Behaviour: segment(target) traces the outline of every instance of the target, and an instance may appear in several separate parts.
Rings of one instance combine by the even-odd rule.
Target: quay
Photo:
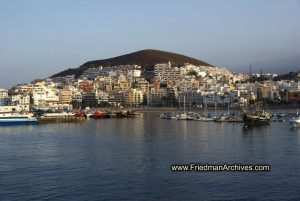
[[[37,117],[38,124],[39,122],[40,124],[47,123],[68,123],[77,122],[81,122],[85,121],[85,118],[83,117],[69,116],[65,116],[63,117]]]

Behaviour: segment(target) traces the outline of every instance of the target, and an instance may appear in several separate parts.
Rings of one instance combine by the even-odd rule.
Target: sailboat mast
[[[217,104],[215,100],[215,102],[215,116],[216,114],[216,110]]]
[[[229,113],[229,99],[228,101],[228,115]]]
[[[185,112],[185,94],[184,96],[184,114]]]

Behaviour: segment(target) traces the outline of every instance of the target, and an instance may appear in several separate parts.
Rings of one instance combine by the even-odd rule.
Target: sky
[[[250,64],[253,66],[253,70],[259,72],[262,67],[264,71],[285,72],[300,69],[300,0],[205,0],[187,0],[183,1],[173,0],[112,0],[108,1],[94,0],[0,0],[0,88],[8,88],[18,83],[29,82],[37,78],[44,78],[68,68],[75,68],[90,60],[109,58],[144,49],[156,49],[178,53],[202,60],[214,65],[225,67],[237,72],[247,72]]]

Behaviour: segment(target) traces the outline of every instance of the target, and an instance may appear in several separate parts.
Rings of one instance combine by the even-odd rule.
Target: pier
[[[85,118],[83,117],[67,116],[63,117],[37,117],[37,119],[40,124],[45,123],[68,123],[77,122],[81,122],[85,121]]]

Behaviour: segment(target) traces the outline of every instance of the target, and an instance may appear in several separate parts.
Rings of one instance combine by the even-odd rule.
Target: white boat
[[[300,116],[297,117],[292,119],[291,123],[294,128],[300,128]]]
[[[68,117],[76,115],[73,113],[63,112],[61,113],[47,113],[43,114],[42,118],[43,117]]]
[[[295,128],[300,128],[300,117],[298,109],[297,110],[296,117],[294,117],[290,120],[290,124]]]
[[[36,118],[34,118],[32,113],[1,113],[0,116],[0,125],[27,125],[37,124],[38,122]]]
[[[179,120],[187,120],[188,119],[188,115],[186,113],[182,113],[184,114],[176,115],[176,119]]]
[[[214,121],[214,119],[209,117],[201,117],[201,121],[205,122]]]

